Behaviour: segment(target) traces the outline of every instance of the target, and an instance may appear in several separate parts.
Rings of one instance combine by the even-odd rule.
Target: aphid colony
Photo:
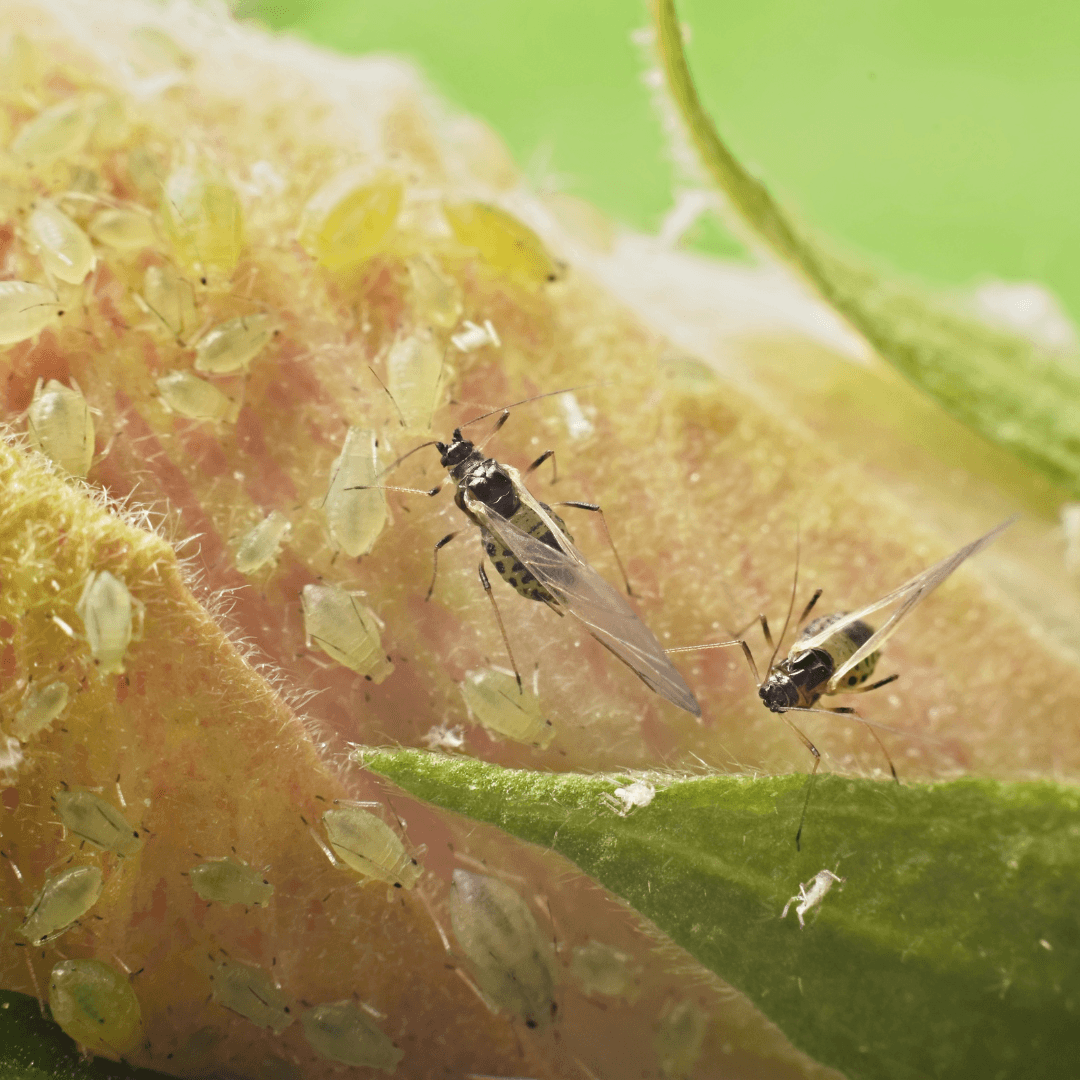
[[[387,466],[381,430],[350,423],[325,481],[321,512],[328,549],[350,559],[369,556],[390,520],[387,489],[435,496],[448,481],[467,524],[478,528],[483,553],[478,573],[506,647],[510,667],[469,670],[459,684],[464,709],[490,732],[544,750],[555,736],[534,680],[531,691],[523,682],[483,560],[521,597],[571,615],[661,698],[698,718],[702,711],[689,685],[634,607],[581,555],[562,516],[530,492],[524,479],[554,454],[547,450],[523,473],[484,454],[484,447],[509,417],[510,406],[462,422],[447,441],[424,442]],[[154,380],[161,408],[192,424],[228,425],[238,419],[240,381],[269,353],[284,324],[279,314],[252,300],[244,314],[206,317],[194,283],[227,283],[244,245],[241,204],[228,179],[215,164],[190,154],[162,178],[148,166],[140,183],[138,155],[131,156],[135,188],[161,192],[157,214],[134,202],[98,197],[92,216],[79,215],[75,190],[38,194],[20,211],[17,234],[45,281],[0,281],[0,347],[28,340],[62,320],[102,257],[168,251],[146,264],[135,301],[146,315],[145,333],[190,354],[190,365],[167,369]],[[1001,534],[1006,522],[863,609],[820,617],[801,630],[789,652],[778,661],[796,598],[775,644],[764,616],[761,629],[773,650],[763,680],[744,639],[688,648],[742,647],[765,707],[780,715],[814,756],[813,784],[821,754],[787,714],[828,711],[863,720],[852,708],[817,709],[822,696],[873,690],[898,676],[869,683],[883,646],[910,612],[964,561]],[[456,870],[448,904],[452,928],[469,974],[487,1003],[537,1029],[557,1015],[555,950],[520,894],[494,877]],[[406,433],[426,434],[445,398],[449,346],[462,356],[503,346],[498,330],[489,318],[466,319],[461,288],[431,255],[415,254],[404,260],[414,306],[425,313],[425,325],[400,330],[381,356],[386,388]],[[267,970],[222,956],[207,973],[214,1002],[279,1035],[297,1019],[310,1046],[332,1062],[393,1071],[404,1054],[356,1000],[297,1006]],[[356,268],[375,252],[397,219],[404,191],[400,178],[349,172],[333,179],[309,202],[299,229],[299,242],[320,267],[336,273]],[[51,970],[48,1002],[59,1024],[84,1047],[124,1055],[143,1038],[141,1011],[128,977],[98,960],[63,960]],[[381,645],[383,623],[355,594],[325,580],[303,586],[300,601],[308,644],[371,683],[382,683],[396,668]],[[414,889],[424,870],[394,828],[359,805],[341,803],[324,813],[315,839],[336,866],[394,889]],[[39,379],[26,414],[28,440],[64,475],[83,481],[92,470],[96,448],[95,416],[77,382]],[[559,269],[531,230],[500,208],[472,202],[441,208],[453,237],[513,280],[534,285],[556,279]],[[122,675],[130,644],[139,639],[144,608],[125,582],[102,567],[88,575],[76,608],[90,655],[102,675]],[[47,875],[17,932],[31,944],[42,945],[80,923],[108,888],[109,876],[96,862],[77,862]],[[108,112],[103,95],[85,95],[44,109],[21,127],[9,145],[13,158],[39,170],[79,152]],[[81,851],[135,859],[145,843],[139,827],[99,794],[76,788],[55,792],[56,814]],[[185,871],[194,894],[205,904],[262,909],[272,902],[275,887],[263,873],[236,858],[205,858]],[[599,941],[574,948],[570,971],[587,994],[634,1000],[641,969],[632,958]],[[674,1076],[691,1067],[702,1046],[707,1019],[691,1002],[669,1003],[660,1021],[656,1044],[664,1071]],[[255,574],[274,561],[291,528],[287,513],[274,508],[237,538],[234,565],[243,574]],[[56,722],[69,703],[69,685],[56,680],[29,687],[9,726],[14,738],[26,742]],[[384,480],[407,456],[433,446],[447,475],[434,490],[394,489]],[[633,780],[603,797],[604,809],[623,817],[649,806],[657,792],[651,784]],[[800,922],[840,878],[824,869],[792,898]],[[475,444],[462,431],[499,412],[488,437]],[[876,632],[864,618],[892,604],[897,608]],[[461,530],[435,545],[431,598],[441,551]],[[568,423],[588,425],[575,398]],[[595,503],[555,503],[600,514]],[[801,627],[817,603],[818,590],[796,623]]]

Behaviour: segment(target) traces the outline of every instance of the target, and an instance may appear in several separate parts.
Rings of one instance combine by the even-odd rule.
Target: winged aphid
[[[916,607],[966,560],[990,544],[1016,519],[1011,518],[915,576],[877,601],[851,612],[839,612],[822,616],[802,628],[786,656],[777,660],[793,614],[798,578],[797,565],[788,610],[781,634],[774,643],[765,615],[759,617],[765,638],[773,649],[763,681],[748,643],[742,638],[703,645],[669,649],[673,653],[734,646],[741,647],[754,677],[761,700],[769,710],[780,715],[814,757],[814,765],[796,837],[799,844],[813,782],[820,765],[820,752],[806,734],[787,717],[790,712],[848,715],[864,724],[878,743],[888,761],[894,779],[898,779],[892,760],[874,726],[853,708],[844,706],[828,708],[817,707],[822,697],[850,693],[864,693],[885,686],[900,677],[895,673],[869,684],[884,645]],[[893,605],[897,606],[877,631],[864,620],[870,615]],[[819,588],[808,602],[795,626],[803,626],[823,592]]]
[[[591,567],[575,545],[563,519],[550,506],[537,500],[526,487],[524,477],[555,456],[552,449],[543,454],[523,473],[484,454],[484,445],[501,429],[513,407],[553,394],[543,394],[479,416],[454,429],[450,442],[430,441],[414,448],[391,465],[386,473],[423,447],[434,446],[455,490],[455,504],[480,531],[484,552],[499,575],[524,598],[545,603],[559,614],[571,613],[599,641],[637,674],[648,687],[670,702],[698,717],[702,714],[695,697],[651,631],[610,583]],[[520,687],[521,680],[482,559],[477,573],[490,600]],[[463,429],[498,412],[502,415],[486,438],[478,445],[463,437]],[[431,597],[438,570],[438,552],[462,532],[457,529],[435,544],[435,566],[427,597]],[[598,504],[567,500],[555,506],[570,506],[604,515]],[[435,496],[447,480],[428,490],[388,487],[388,489]],[[633,595],[617,551],[611,544],[629,595]]]

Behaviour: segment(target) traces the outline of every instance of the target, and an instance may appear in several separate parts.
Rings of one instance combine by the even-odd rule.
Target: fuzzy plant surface
[[[447,489],[432,438],[491,433],[502,407],[521,400],[485,451],[523,470],[550,448],[558,457],[527,481],[540,499],[600,502],[634,590],[628,601],[666,647],[726,639],[764,610],[778,626],[789,603],[798,532],[802,598],[823,587],[822,612],[864,605],[1020,508],[1025,518],[936,591],[889,644],[880,666],[902,680],[859,704],[878,731],[829,717],[805,717],[827,767],[895,805],[880,736],[904,781],[1073,779],[1078,770],[1080,596],[1056,516],[1067,488],[961,424],[843,336],[829,310],[776,267],[725,266],[682,256],[619,229],[572,196],[533,193],[484,123],[448,112],[407,64],[387,58],[347,59],[231,21],[222,11],[181,0],[9,0],[0,34],[0,408],[8,426],[0,459],[0,988],[37,998],[94,1055],[175,1075],[314,1078],[375,1066],[402,1076],[833,1077],[838,1053],[770,1020],[767,993],[694,950],[689,936],[658,937],[644,898],[632,909],[557,854],[411,798],[353,760],[355,745],[439,746],[533,775],[692,768],[768,776],[795,801],[810,755],[761,704],[740,651],[696,652],[677,662],[702,707],[702,722],[659,699],[582,628],[492,578],[493,592],[531,703],[525,725],[485,706],[480,688],[508,679],[506,646],[476,572],[482,549]],[[498,979],[467,954],[458,875],[476,895],[515,895],[513,925],[531,927],[534,965],[554,988],[543,1024],[491,996]],[[753,858],[784,869],[763,896],[773,907],[837,860],[796,866],[784,816]],[[619,579],[599,516],[563,508],[569,531],[603,576]],[[847,886],[835,885],[797,942],[830,927]]]

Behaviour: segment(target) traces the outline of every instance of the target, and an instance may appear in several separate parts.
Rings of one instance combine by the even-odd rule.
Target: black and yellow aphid
[[[876,667],[882,647],[908,615],[967,559],[991,543],[1016,519],[1012,518],[914,577],[879,600],[853,612],[840,612],[820,617],[803,628],[786,656],[777,663],[780,647],[790,625],[798,579],[797,567],[787,616],[779,639],[774,644],[765,615],[759,619],[767,642],[774,649],[763,681],[748,645],[743,639],[668,650],[680,652],[738,645],[743,649],[764,705],[781,716],[815,758],[811,782],[820,766],[820,752],[809,738],[786,716],[790,711],[848,715],[867,726],[887,758],[893,777],[898,778],[892,760],[873,726],[850,707],[818,708],[821,697],[849,693],[864,693],[887,685],[900,677],[895,673],[866,686]],[[896,608],[878,631],[865,622],[865,617],[895,604]],[[814,593],[796,624],[801,627],[821,596],[820,588]],[[806,802],[795,838],[798,847],[806,811]]]
[[[654,692],[697,717],[701,710],[693,694],[652,633],[613,586],[600,576],[577,549],[561,517],[529,492],[520,471],[484,455],[483,448],[462,437],[462,428],[494,414],[489,412],[454,430],[450,443],[432,442],[441,455],[441,463],[456,487],[455,502],[471,522],[480,529],[483,547],[500,577],[525,598],[546,603],[561,615],[568,612],[581,621],[592,635],[635,672]],[[480,580],[491,602],[513,664],[513,657],[482,560],[479,569]],[[590,503],[572,501],[555,504],[602,513],[600,506]],[[547,450],[525,472],[530,474],[555,454]],[[441,539],[435,547],[436,571],[438,551],[460,533],[454,532]],[[493,437],[510,415],[507,406],[487,439]],[[437,494],[442,484],[424,494]]]

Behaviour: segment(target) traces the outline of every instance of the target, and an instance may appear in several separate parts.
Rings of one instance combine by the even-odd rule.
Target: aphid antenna
[[[443,383],[443,377],[446,367],[447,358],[449,354],[450,345],[445,344],[439,370],[435,383],[432,399],[431,411],[428,418],[428,423],[429,429],[433,422],[435,413],[437,406],[437,402]]]
[[[407,827],[406,823],[396,810],[389,797],[386,797],[385,804],[393,815],[403,836],[406,834]],[[370,804],[373,805],[382,805],[380,804]]]
[[[371,364],[366,364],[367,368],[383,390],[390,399],[399,417],[400,425],[403,429],[407,427],[406,421],[400,407],[386,385],[375,370]]]
[[[45,1000],[42,995],[31,958],[31,949],[24,950],[24,956],[30,977],[30,979],[35,991],[35,996],[38,1002],[40,1011],[43,1018],[51,1021],[52,1018],[50,1013],[46,1008]]]
[[[797,589],[801,548],[801,540],[800,531],[797,524],[796,528],[795,561],[792,587],[789,605],[781,632],[774,645],[767,668],[767,672],[772,672],[778,654],[789,627],[793,613]],[[763,614],[761,618],[763,630],[768,641],[772,644],[768,629],[768,624]]]
[[[607,383],[597,382],[534,395],[507,405],[491,410],[473,418],[468,421],[458,425],[459,431],[463,429],[498,413],[507,413],[514,408],[537,400],[568,393],[605,386]]]
[[[741,647],[757,687],[760,688],[762,684],[759,671],[748,643],[743,638],[737,638],[732,640],[689,646],[668,648],[664,650],[666,654],[686,652],[693,652],[739,645]]]
[[[12,872],[19,883],[23,884],[23,876],[17,865],[11,857],[6,851],[0,851],[0,855],[2,855],[4,860],[11,868]]]
[[[899,779],[890,755],[877,733],[874,729],[882,726],[869,721],[863,717],[854,709],[850,707],[840,707],[829,709],[798,707],[794,707],[785,710],[782,716],[789,712],[812,713],[821,713],[834,716],[838,715],[851,717],[862,723],[866,727],[877,742],[888,762],[893,779],[899,784]]]
[[[380,478],[387,475],[395,469],[412,455],[428,447],[437,445],[438,440],[429,440],[415,447],[408,451],[378,473],[376,478]],[[421,492],[429,495],[441,489],[442,483],[431,492]],[[403,489],[389,488],[389,490],[413,490],[411,489]]]
[[[344,865],[324,840],[318,834],[313,825],[308,824],[308,829],[313,839],[333,866],[337,869],[343,869]]]

